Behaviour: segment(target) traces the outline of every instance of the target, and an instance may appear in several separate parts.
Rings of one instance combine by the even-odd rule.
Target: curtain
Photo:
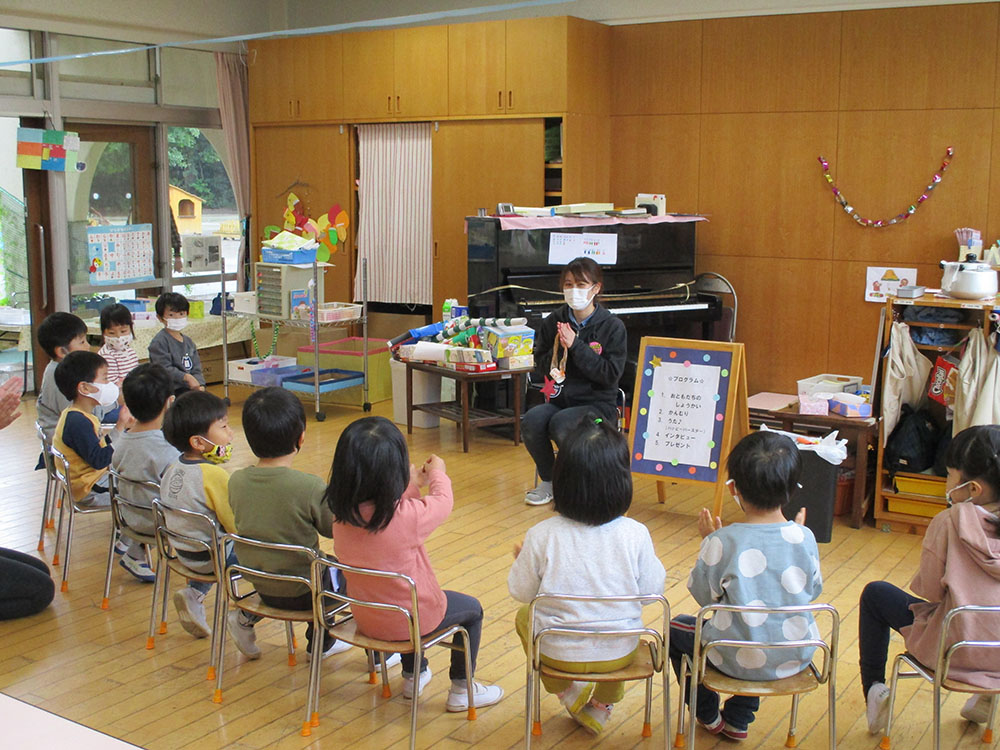
[[[432,258],[433,250],[431,200],[432,165],[431,160],[432,125],[428,123],[358,124],[359,160],[360,164],[358,250],[359,259],[368,258],[368,301],[410,304],[432,304]],[[362,298],[360,261],[355,281],[355,299]]]
[[[237,268],[226,272],[236,271],[238,275],[238,289],[246,290],[247,228],[251,197],[247,70],[245,57],[240,54],[215,52],[219,107],[223,131],[229,155],[229,171],[242,228]]]

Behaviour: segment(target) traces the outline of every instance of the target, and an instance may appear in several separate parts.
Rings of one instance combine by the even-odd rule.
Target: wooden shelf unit
[[[896,491],[895,486],[883,464],[885,443],[888,436],[885,431],[885,423],[880,421],[880,430],[877,457],[876,480],[873,511],[876,527],[886,531],[902,531],[908,533],[923,533],[932,517],[890,509],[890,505],[917,504],[930,512],[944,510],[947,506],[944,498]],[[990,315],[1000,303],[1000,299],[988,300],[965,300],[941,297],[928,293],[919,298],[907,299],[890,296],[885,300],[886,324],[883,331],[882,350],[888,347],[892,321],[902,320],[903,308],[910,306],[948,308],[967,311],[967,322],[961,323],[911,322],[906,320],[907,325],[917,328],[930,328],[969,331],[975,328],[981,328],[988,334],[990,327]],[[916,346],[922,351],[938,353],[949,351],[952,346],[921,345]],[[942,477],[920,474],[915,476],[943,485],[946,480]]]

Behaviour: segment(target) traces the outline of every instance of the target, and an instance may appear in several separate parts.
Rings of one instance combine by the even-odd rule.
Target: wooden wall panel
[[[569,112],[607,115],[610,110],[611,88],[610,81],[611,27],[569,16],[567,20],[568,37],[567,44],[568,68],[570,72],[567,94],[567,108]]]
[[[694,115],[628,116],[611,118],[611,200],[617,205],[632,205],[638,192],[665,193],[669,212],[693,213],[698,210],[698,165],[701,117]]]
[[[264,226],[271,224],[281,225],[288,192],[294,192],[301,200],[306,214],[312,218],[329,209],[334,202],[339,203],[351,216],[352,189],[350,179],[350,137],[346,128],[342,134],[338,125],[308,126],[300,125],[253,128],[253,184],[251,193],[254,197],[255,239],[252,243],[251,254],[257,256]],[[327,270],[325,292],[327,300],[345,301],[353,299],[352,282],[352,252],[350,232],[348,242],[337,244],[337,252],[329,259],[335,268]]]
[[[616,114],[682,114],[699,112],[701,96],[702,21],[684,21],[684,22],[615,26],[611,28],[612,51],[612,111]]]
[[[744,112],[817,111],[837,109],[841,13],[816,13],[812,14],[705,20],[703,34],[702,113]]]
[[[991,245],[993,241],[1000,237],[1000,185],[1000,110],[993,110],[992,140],[992,150],[990,166],[989,197],[990,197],[986,227],[983,239],[986,246]]]
[[[738,294],[737,340],[746,343],[748,366],[748,386],[751,394],[765,390],[794,394],[797,379],[829,371],[827,334],[833,314],[829,303],[833,282],[831,261],[766,258],[749,258],[738,255],[698,254],[698,271],[714,271],[728,277]],[[701,236],[703,225],[698,230]]]
[[[822,183],[810,167],[818,153],[836,138],[836,121],[827,113],[702,115],[698,211],[710,217],[709,225],[699,232],[699,251],[715,254],[786,258],[831,258],[833,209]]]
[[[544,128],[542,119],[517,120],[455,121],[442,122],[433,138],[432,160],[434,259],[434,310],[439,310],[445,298],[454,296],[464,303],[467,293],[467,242],[464,219],[483,206],[492,214],[498,202],[510,202],[517,205],[540,206],[543,202],[544,166]]]
[[[838,208],[834,228],[834,258],[848,260],[865,260],[877,265],[930,262],[954,255],[953,229],[961,226],[986,227],[994,110],[982,110],[841,112],[836,158],[831,158],[831,173],[843,194],[861,215],[872,219],[894,217],[919,197],[940,165],[947,146],[956,148],[953,163],[929,199],[903,225],[877,229],[861,228]],[[826,186],[818,166],[809,166],[816,183]],[[833,204],[829,191],[824,190],[824,198]]]
[[[568,114],[563,120],[563,203],[570,203],[609,200],[610,188],[609,176],[610,168],[610,119],[605,115]]]
[[[967,108],[993,106],[995,94],[998,7],[996,3],[933,6],[850,12],[843,14],[843,58],[841,66],[840,109],[906,109]]]

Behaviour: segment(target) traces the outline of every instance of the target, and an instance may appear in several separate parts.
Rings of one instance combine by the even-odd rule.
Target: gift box
[[[486,363],[493,362],[493,356],[490,350],[464,347],[450,347],[445,350],[445,362],[450,363]]]
[[[497,362],[498,368],[507,370],[534,369],[534,359],[532,354],[527,354],[501,358]]]
[[[485,326],[480,329],[480,335],[495,360],[515,356],[529,355],[533,353],[534,343],[534,330],[527,326]]]
[[[860,395],[842,393],[833,395],[829,402],[829,410],[833,413],[841,416],[863,418],[871,417],[872,413],[872,406]]]
[[[447,363],[442,363],[444,367],[457,371],[475,373],[493,371],[498,369],[497,364],[495,361],[480,363],[467,363],[463,362]]]

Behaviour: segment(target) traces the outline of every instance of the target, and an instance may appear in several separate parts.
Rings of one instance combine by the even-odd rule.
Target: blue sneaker
[[[137,560],[124,554],[119,561],[120,566],[129,572],[137,579],[145,583],[153,583],[155,580],[155,573],[144,560]]]

